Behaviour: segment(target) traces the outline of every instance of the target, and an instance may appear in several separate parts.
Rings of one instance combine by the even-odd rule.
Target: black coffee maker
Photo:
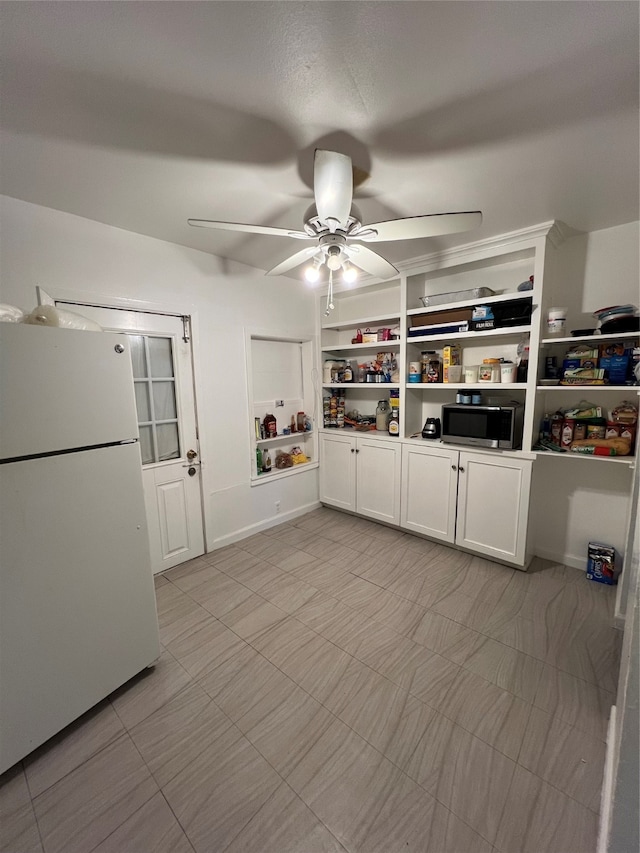
[[[439,439],[441,436],[441,422],[440,418],[427,418],[422,430],[422,437],[426,439]]]

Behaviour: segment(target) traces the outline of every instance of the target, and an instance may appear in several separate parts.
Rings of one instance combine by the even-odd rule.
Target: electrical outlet
[[[281,503],[279,500],[275,502],[275,509],[276,513],[279,513],[281,508]]]
[[[284,405],[284,400],[276,400],[275,402],[275,406],[278,407],[283,407]]]

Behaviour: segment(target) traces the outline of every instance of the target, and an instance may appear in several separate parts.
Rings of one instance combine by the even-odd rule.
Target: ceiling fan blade
[[[350,245],[344,249],[352,264],[360,268],[364,271],[378,278],[385,279],[398,274],[398,270],[394,266],[368,247],[360,245]]]
[[[196,219],[187,219],[188,225],[228,231],[270,235],[275,236],[292,237],[298,239],[315,239],[305,232],[275,227],[239,223],[215,221]]]
[[[305,262],[320,251],[316,245],[312,247],[307,247],[295,253],[267,272],[266,275],[280,275]]]
[[[360,237],[356,234],[353,238],[366,240],[368,242],[378,242],[426,238],[454,233],[472,229],[479,226],[482,221],[482,214],[479,210],[472,212],[447,213],[410,217],[391,220],[366,225],[366,232],[371,230],[378,233],[374,236],[366,236]]]
[[[318,215],[323,224],[330,220],[336,220],[341,226],[346,227],[351,209],[353,190],[353,178],[351,157],[335,152],[316,149],[314,159],[314,195]]]

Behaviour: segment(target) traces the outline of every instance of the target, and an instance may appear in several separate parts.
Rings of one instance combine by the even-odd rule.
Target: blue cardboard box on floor
[[[586,577],[590,580],[609,585],[613,585],[617,584],[620,569],[617,564],[615,548],[610,546],[599,543],[590,542],[588,546],[588,556]]]

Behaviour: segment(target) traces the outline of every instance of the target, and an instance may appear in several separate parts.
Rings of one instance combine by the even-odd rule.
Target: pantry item
[[[289,468],[293,466],[293,461],[291,455],[281,450],[276,453],[275,464],[276,469],[282,470]]]
[[[547,326],[547,330],[548,334],[561,336],[566,334],[566,320],[567,308],[551,308],[548,313]]]
[[[304,432],[305,426],[305,415],[303,411],[299,411],[297,414],[296,423],[296,427],[298,432]]]
[[[377,343],[378,339],[377,332],[373,331],[368,328],[362,333],[362,344],[368,344]]]
[[[606,449],[613,452],[606,454],[593,454],[596,455],[608,455],[625,456],[630,454],[631,446],[629,441],[622,438],[614,438],[604,439],[588,438],[582,441],[573,441],[571,445],[571,450],[575,452],[592,452],[598,449]]]
[[[485,383],[496,383],[500,382],[500,360],[497,358],[488,358],[483,360],[483,363],[479,366],[478,375],[478,382]]]
[[[461,394],[461,398],[460,400],[461,404],[466,405],[471,405],[472,401],[472,395],[471,393],[466,391],[462,391]]]
[[[268,438],[275,437],[277,433],[277,424],[275,416],[272,414],[267,413],[263,419],[263,423],[265,430],[265,437]]]
[[[270,453],[266,447],[264,450],[262,462],[262,469],[263,473],[267,473],[271,471],[272,466]]]
[[[502,362],[500,365],[500,381],[503,383],[514,383],[516,380],[517,368],[514,362]]]
[[[482,395],[479,393],[472,393],[471,400],[471,404],[474,405],[481,405],[482,403]]]
[[[586,576],[587,579],[602,583],[609,585],[616,585],[620,569],[616,562],[616,552],[613,546],[595,542],[589,542],[588,547],[588,554]]]
[[[377,341],[380,342],[387,341],[391,340],[391,328],[382,328],[377,330]]]
[[[330,384],[332,381],[332,372],[334,367],[334,363],[331,359],[324,362],[323,369],[323,384]]]
[[[562,424],[561,441],[561,447],[564,449],[568,449],[571,445],[574,439],[575,419],[565,417]]]
[[[346,383],[349,382],[349,383],[353,381],[353,370],[350,363],[347,362],[344,368],[342,381]]]
[[[442,362],[435,351],[423,351],[421,354],[421,381],[424,383],[437,383],[441,382],[442,374]]]
[[[561,412],[556,412],[551,416],[550,423],[550,441],[555,445],[561,447],[563,416]]]
[[[422,363],[420,362],[410,362],[409,367],[409,374],[408,379],[409,383],[421,383]]]
[[[517,290],[520,292],[532,290],[534,286],[534,277],[532,274],[527,281],[525,281],[518,285]]]
[[[478,299],[495,295],[496,292],[487,287],[479,287],[460,291],[449,292],[433,295],[426,295],[419,298],[424,307],[431,307],[437,305],[473,299]]]
[[[295,433],[296,431],[296,422],[295,417],[292,413],[291,418],[290,429],[290,433]],[[284,434],[284,429],[283,432]]]
[[[376,431],[387,431],[387,419],[391,409],[387,400],[379,400],[376,410]]]
[[[448,345],[443,348],[443,382],[446,383],[453,381],[450,377],[450,368],[454,366],[458,366],[462,364],[462,353],[460,345]]]
[[[361,329],[357,328],[356,335],[351,339],[351,343],[354,344],[361,344],[363,341],[363,337]]]
[[[586,440],[594,440],[605,439],[606,433],[606,419],[600,417],[598,418],[592,418],[587,420],[586,425]]]
[[[256,450],[256,459],[257,473],[258,475],[262,473],[262,467],[263,463],[262,456],[262,452],[259,446]]]
[[[467,384],[474,384],[477,382],[478,374],[478,365],[468,365],[464,367],[464,382]]]

